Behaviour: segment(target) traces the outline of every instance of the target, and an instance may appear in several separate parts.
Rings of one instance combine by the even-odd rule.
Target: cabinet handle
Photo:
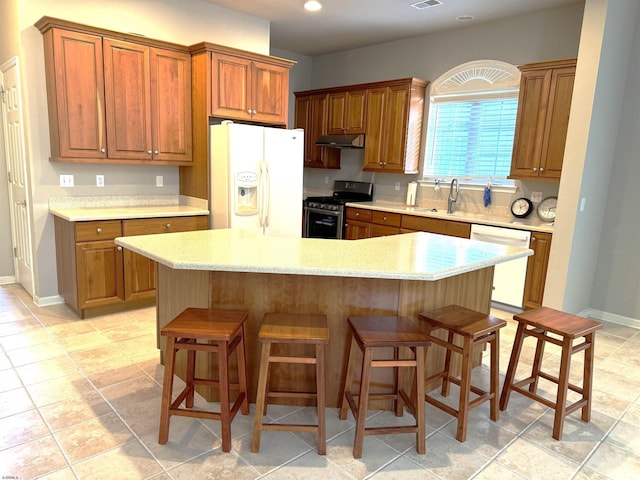
[[[122,246],[118,246],[116,247],[117,251],[122,251]]]
[[[96,231],[98,234],[102,233],[102,228],[100,227],[99,226],[96,230]]]
[[[165,225],[166,229],[170,229],[171,228],[171,224],[169,223],[168,223]]]

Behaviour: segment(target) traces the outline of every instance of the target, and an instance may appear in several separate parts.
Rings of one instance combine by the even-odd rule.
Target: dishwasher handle
[[[472,225],[470,239],[474,240],[511,246],[517,246],[527,248],[529,247],[531,232],[527,231],[497,227],[492,227],[481,225]]]

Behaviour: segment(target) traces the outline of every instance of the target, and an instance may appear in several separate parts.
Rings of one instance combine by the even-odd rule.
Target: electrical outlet
[[[324,181],[325,185],[328,185],[329,181],[329,177],[327,176],[325,176]]]
[[[537,192],[535,191],[531,193],[531,201],[535,203],[539,203],[542,199],[542,192]]]
[[[156,177],[156,187],[162,187],[163,185],[163,176],[159,175],[157,176]]]
[[[586,202],[586,198],[584,196],[581,200],[580,205],[580,212],[584,211]]]
[[[104,187],[104,175],[96,175],[96,186],[99,187]]]
[[[399,191],[400,189],[400,187],[401,183],[399,182],[395,182],[395,191]]]
[[[60,186],[63,187],[74,187],[74,176],[72,175],[62,175],[62,173],[59,177],[60,181]]]

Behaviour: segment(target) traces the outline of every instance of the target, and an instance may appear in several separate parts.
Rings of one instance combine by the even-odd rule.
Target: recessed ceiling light
[[[319,1],[314,0],[310,0],[305,2],[304,6],[305,10],[310,11],[316,11],[321,10],[322,6]]]
[[[461,21],[469,21],[474,19],[474,17],[470,15],[463,15],[456,17],[456,20]]]

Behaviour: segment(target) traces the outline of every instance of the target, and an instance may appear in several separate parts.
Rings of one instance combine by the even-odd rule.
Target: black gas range
[[[345,203],[351,202],[372,201],[373,197],[373,183],[336,180],[332,196],[308,197],[305,201],[305,222],[304,237],[312,238],[343,239],[345,230]]]

